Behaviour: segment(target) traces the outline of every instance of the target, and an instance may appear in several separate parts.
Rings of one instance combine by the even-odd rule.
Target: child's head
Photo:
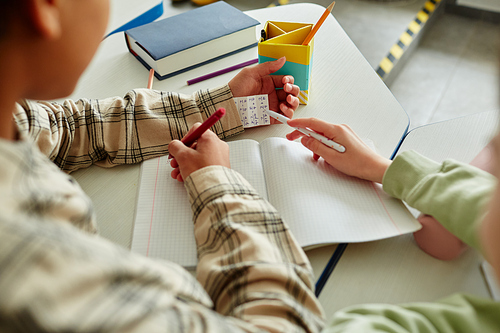
[[[3,51],[0,60],[3,74],[9,69],[5,66],[15,67],[15,78],[10,78],[12,82],[16,79],[16,83],[23,85],[23,98],[50,99],[64,97],[72,92],[80,76],[91,60],[104,34],[107,25],[109,10],[109,0],[0,0],[0,46]]]

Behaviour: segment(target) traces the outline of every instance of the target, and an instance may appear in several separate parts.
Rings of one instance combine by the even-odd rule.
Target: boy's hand
[[[296,85],[294,85],[294,80],[293,76],[287,75],[279,75],[273,76],[269,75],[279,70],[286,62],[285,56],[275,61],[268,62],[245,68],[238,73],[228,84],[232,92],[234,97],[240,97],[263,94],[267,94],[269,101],[269,109],[273,111],[282,113],[289,118],[292,118],[295,111],[299,105],[298,95],[301,89]],[[280,123],[271,118],[271,123]],[[277,91],[276,88],[284,88]]]
[[[326,162],[345,174],[363,179],[381,183],[385,172],[392,161],[377,154],[361,140],[349,126],[332,124],[326,122],[315,118],[299,118],[290,120],[289,119],[288,124],[293,127],[308,128],[315,131],[336,142],[344,146],[346,150],[344,153],[340,153],[333,149],[321,143],[317,140],[309,137],[297,131],[287,134],[287,139],[292,140],[302,137],[301,142],[303,145],[314,153],[314,159],[324,158]]]
[[[176,179],[182,183],[191,173],[207,166],[216,165],[221,165],[230,168],[229,155],[229,149],[228,145],[217,137],[217,135],[208,129],[197,141],[192,147],[186,147],[180,140],[173,140],[169,145],[168,149],[170,154],[174,157],[169,163],[174,169],[171,173],[172,178]],[[202,124],[196,123],[186,135],[188,135]]]

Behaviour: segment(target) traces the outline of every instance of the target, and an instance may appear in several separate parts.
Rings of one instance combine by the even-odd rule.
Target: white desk
[[[312,75],[311,101],[309,105],[299,107],[295,117],[315,116],[330,122],[347,123],[362,137],[371,139],[380,153],[387,157],[391,155],[397,143],[406,130],[408,123],[407,115],[334,18],[330,16],[316,35]],[[123,166],[108,170],[93,167],[73,173],[78,181],[94,202],[101,234],[115,242],[129,248],[131,243],[139,170],[139,166]],[[146,86],[148,71],[127,51],[122,33],[110,37],[102,43],[95,58],[83,76],[71,98],[103,98],[116,95],[122,96],[131,89]],[[237,72],[230,73],[190,86],[185,85],[187,80],[256,57],[258,49],[254,48],[163,81],[154,80],[154,89],[186,93],[227,83]],[[246,12],[264,24],[267,20],[306,22],[314,23],[324,11],[323,7],[311,4],[296,4]],[[283,136],[290,130],[282,124],[268,127],[249,130],[233,139],[251,138],[259,141],[270,136]],[[316,277],[320,274],[336,246],[328,246],[308,252]],[[127,3],[135,4],[133,0],[114,1],[114,21],[119,23],[119,12],[123,12],[130,16]],[[336,308],[349,303],[349,294],[342,298],[336,298]],[[327,314],[331,314],[333,307],[325,302]],[[366,288],[377,291],[378,287],[367,284]],[[345,289],[348,294],[351,289],[343,285],[340,289]],[[360,274],[368,276],[372,273],[367,270]]]
[[[393,96],[360,53],[333,17],[329,17],[315,37],[311,98],[309,105],[299,107],[296,113],[297,117],[315,116],[331,122],[350,124],[358,134],[372,140],[383,155],[390,156],[400,138],[404,133],[408,123],[407,115]],[[96,167],[74,173],[82,185],[95,202],[102,234],[114,241],[130,248],[135,202],[135,191],[138,180],[139,166],[128,166],[105,171]],[[103,98],[111,96],[122,96],[131,89],[146,86],[148,72],[128,51],[125,44],[123,34],[116,34],[105,40],[100,47],[95,58],[83,76],[71,98]],[[186,81],[191,78],[250,59],[257,57],[257,47],[162,81],[154,80],[154,89],[186,93],[227,83],[237,72],[229,73],[188,87]],[[321,6],[310,4],[298,4],[258,10],[247,12],[263,24],[269,19],[288,21],[315,22],[325,9]],[[259,141],[270,136],[283,136],[290,130],[284,125],[274,125],[268,127],[249,130],[233,139],[251,138]],[[121,0],[122,7],[115,7],[115,11],[127,7]],[[104,210],[104,207],[117,207],[114,211]],[[391,128],[391,132],[384,129]]]

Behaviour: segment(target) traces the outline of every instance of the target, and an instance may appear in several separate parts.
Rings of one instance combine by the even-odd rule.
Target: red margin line
[[[374,190],[383,206],[392,223],[397,230],[400,236],[401,235],[402,235],[401,231],[393,219],[388,210],[379,193],[373,181],[371,184]]]
[[[150,228],[149,230],[148,243],[147,247],[146,256],[149,256],[150,241],[151,237],[152,227],[154,213],[154,209],[156,193],[157,184],[158,178],[160,161],[160,157],[158,157],[157,173],[156,174],[155,184],[153,197],[153,201],[151,215]]]

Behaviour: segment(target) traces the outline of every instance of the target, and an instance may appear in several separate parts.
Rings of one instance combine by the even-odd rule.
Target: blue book
[[[157,78],[161,80],[252,47],[257,45],[256,27],[259,22],[223,1],[215,3],[125,31],[125,38],[130,52],[148,69],[153,68]]]

